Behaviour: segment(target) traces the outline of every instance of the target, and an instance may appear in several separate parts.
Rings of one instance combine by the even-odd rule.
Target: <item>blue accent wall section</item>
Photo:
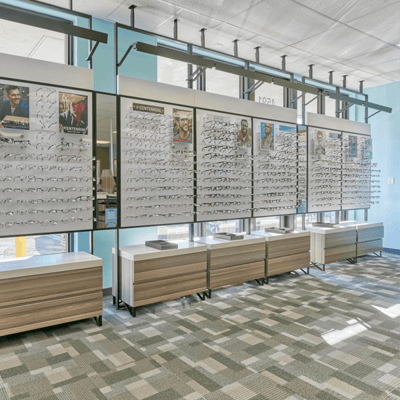
[[[400,249],[400,214],[399,210],[400,202],[400,97],[400,82],[394,82],[394,83],[366,89],[365,91],[369,96],[369,101],[382,105],[390,107],[393,109],[391,114],[382,112],[372,117],[369,121],[372,128],[373,150],[373,163],[377,163],[376,169],[381,171],[380,185],[381,189],[379,204],[372,205],[369,211],[368,220],[372,222],[384,222],[385,236],[383,244],[384,248]],[[395,177],[395,184],[389,186],[388,181],[389,177]],[[363,122],[363,115],[358,115],[358,121]],[[374,113],[374,110],[369,110],[370,115]]]
[[[93,243],[94,255],[103,259],[103,288],[108,288],[112,286],[112,248],[115,247],[115,232],[114,228],[109,230],[99,231],[95,231],[93,235]]]
[[[157,81],[157,56],[142,53],[132,50],[127,57],[121,67],[119,67],[118,75],[124,75],[147,80]],[[157,39],[154,37],[120,28],[118,31],[118,60],[121,60],[127,50],[132,43],[139,41],[157,46]]]
[[[108,43],[106,44],[100,43],[93,57],[94,81],[94,90],[109,93],[116,93],[115,63],[114,56],[114,23],[96,18],[92,18],[92,26],[94,30],[108,34]]]

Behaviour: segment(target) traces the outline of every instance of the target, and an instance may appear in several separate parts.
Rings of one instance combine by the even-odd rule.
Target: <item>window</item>
[[[256,230],[263,230],[266,228],[275,227],[279,227],[280,221],[280,217],[278,216],[274,216],[276,217],[257,218],[256,221]]]
[[[163,83],[187,88],[187,64],[182,62],[162,57],[157,57],[157,81]],[[196,86],[196,81],[193,84],[194,89]],[[195,65],[193,70],[195,72]]]
[[[0,261],[15,259],[18,255],[20,257],[24,256],[29,257],[40,255],[62,253],[68,251],[68,234],[51,234],[47,235],[32,236],[17,238],[12,237],[4,238],[0,238]],[[25,253],[22,249],[24,246],[23,241],[25,238]]]
[[[222,221],[218,221],[208,222],[206,224],[206,236],[211,236],[215,233],[219,232],[238,233],[242,231],[242,229],[241,220],[226,220]]]
[[[0,29],[0,36],[2,39],[0,42],[0,53],[4,53],[12,55],[37,59],[52,62],[67,64],[67,39],[65,34],[38,28],[5,20],[1,20]]]
[[[189,224],[181,224],[177,225],[173,225],[159,226],[158,229],[158,239],[166,240],[181,241],[185,241],[189,240]]]

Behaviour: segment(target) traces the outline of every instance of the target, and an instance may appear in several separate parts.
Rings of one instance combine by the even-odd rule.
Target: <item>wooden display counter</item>
[[[99,326],[101,326],[103,313],[102,272],[103,260],[85,252],[77,252],[19,258],[15,260],[0,262],[0,336],[31,330],[88,318],[95,317]]]
[[[191,242],[178,243],[178,249],[160,250],[143,245],[133,245],[120,248],[119,254],[120,258],[120,280],[119,284],[120,298],[127,306],[132,315],[135,316],[138,307],[154,303],[179,299],[184,296],[200,293],[205,293],[207,288],[207,248],[203,245]],[[113,284],[113,295],[116,296],[115,287],[117,280],[114,273]],[[113,251],[115,257],[115,249]]]
[[[266,264],[266,278],[268,284],[268,278],[272,276],[301,269],[304,273],[304,268],[307,268],[307,273],[309,272],[310,256],[310,232],[306,231],[294,231],[290,233],[284,234],[261,231],[254,231],[250,233],[255,236],[261,236],[265,238]]]
[[[322,270],[325,271],[325,264],[347,260],[352,263],[357,263],[356,242],[356,229],[354,226],[346,227],[337,225],[334,227],[325,227],[309,226],[305,228],[311,233],[311,251],[310,255],[311,263],[319,268],[318,264],[322,264]]]
[[[384,228],[383,223],[350,221],[344,221],[339,224],[339,226],[352,226],[356,228],[357,232],[357,239],[356,243],[357,247],[357,257],[366,256],[366,255],[379,252],[382,257],[383,246]]]
[[[208,294],[211,298],[211,290],[223,286],[240,284],[252,280],[258,280],[258,283],[263,284],[266,273],[265,268],[265,242],[264,238],[250,235],[244,235],[244,238],[239,240],[227,240],[210,237],[203,237],[196,240],[197,243],[202,243],[207,245],[208,253],[207,259],[208,269]]]

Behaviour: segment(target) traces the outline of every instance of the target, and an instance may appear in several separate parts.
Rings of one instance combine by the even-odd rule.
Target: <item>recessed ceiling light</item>
[[[216,43],[215,46],[216,47],[224,47],[224,45],[220,43]]]
[[[399,42],[396,46],[400,47],[400,43]]]

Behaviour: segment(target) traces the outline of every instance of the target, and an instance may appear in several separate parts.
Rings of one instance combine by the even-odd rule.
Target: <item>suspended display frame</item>
[[[0,77],[0,179],[2,183],[0,193],[0,237],[25,236],[41,234],[92,231],[95,216],[94,163],[93,94],[92,90],[35,81]]]

